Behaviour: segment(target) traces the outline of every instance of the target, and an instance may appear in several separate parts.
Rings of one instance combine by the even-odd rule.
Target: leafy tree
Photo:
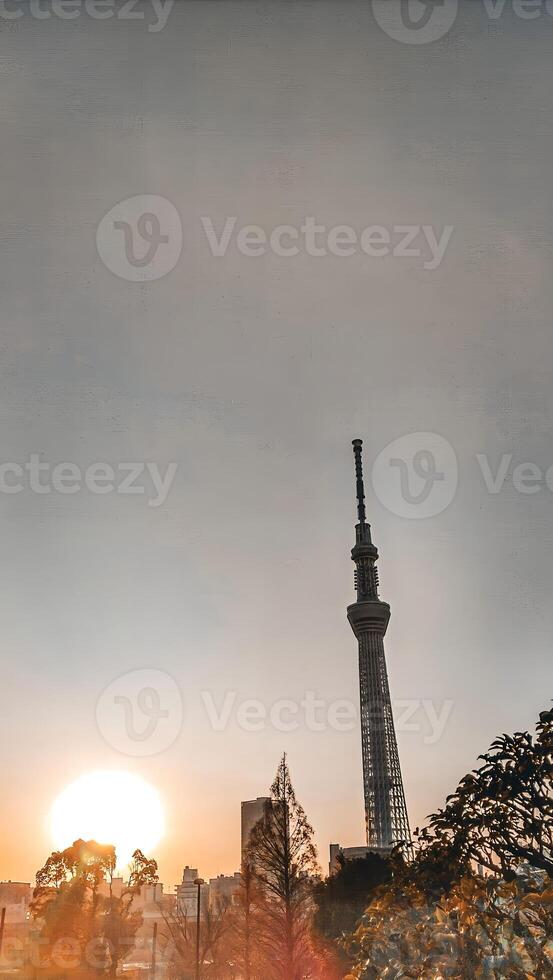
[[[376,853],[371,853],[366,857],[348,861],[339,855],[339,871],[317,885],[314,891],[316,910],[314,922],[316,929],[327,938],[335,940],[352,931],[365,910],[375,889],[390,880],[391,876],[390,862]]]
[[[42,921],[42,938],[46,940],[50,951],[58,940],[74,940],[82,952],[97,933],[97,920],[100,903],[99,886],[108,874],[112,874],[115,866],[115,851],[113,847],[99,844],[94,841],[77,840],[69,847],[62,851],[53,852],[44,865],[37,873],[31,911],[34,918]]]
[[[418,835],[422,847],[444,855],[449,852],[458,864],[466,866],[474,860],[493,873],[499,870],[507,880],[513,873],[513,864],[523,860],[553,876],[553,710],[540,713],[535,737],[526,732],[517,732],[512,735],[503,734],[493,742],[488,753],[480,756],[484,764],[464,777],[453,794],[447,798],[445,807],[429,817],[429,826]]]
[[[114,864],[109,871],[109,897],[105,903],[103,925],[103,934],[107,942],[110,956],[110,976],[115,977],[120,963],[133,946],[137,932],[142,924],[142,912],[134,909],[133,904],[143,887],[156,884],[159,879],[156,861],[145,857],[141,850],[136,850],[133,855],[128,883],[119,897],[113,894],[113,876]]]
[[[32,915],[40,926],[41,938],[46,941],[46,959],[50,958],[58,941],[70,941],[77,945],[80,957],[85,956],[90,943],[94,943],[94,968],[88,972],[114,976],[123,957],[132,945],[142,919],[140,912],[133,910],[133,902],[142,886],[158,881],[156,861],[148,860],[138,849],[133,856],[129,881],[119,896],[113,893],[113,881],[116,864],[115,849],[110,845],[101,845],[94,841],[77,840],[66,850],[53,852],[37,874],[31,909]]]
[[[310,975],[314,953],[310,933],[313,910],[313,879],[318,871],[312,829],[301,806],[296,799],[285,755],[283,756],[270,791],[270,800],[266,805],[264,815],[253,828],[246,854],[246,859],[263,890],[264,900],[259,935],[259,940],[266,962],[266,978],[273,980],[299,980]]]
[[[552,782],[553,712],[542,712],[534,736],[521,732],[497,738],[482,759],[484,764],[463,779],[442,810],[431,816],[429,826],[418,833],[418,847],[414,862],[405,863],[399,850],[391,854],[392,882],[378,889],[351,943],[357,961],[351,976],[365,980],[391,977],[458,978],[487,977],[544,980],[553,974],[553,857],[552,853],[553,805]],[[478,864],[487,870],[486,877],[475,873]]]
[[[412,884],[404,891],[387,888],[373,901],[353,938],[357,961],[349,980],[377,980],[381,978],[414,977],[436,980],[446,977],[456,980],[472,980],[477,977],[517,980],[547,980],[553,972],[553,951],[551,940],[553,929],[553,885],[546,875],[537,880],[526,868],[509,882],[495,877],[485,878],[473,874],[459,880],[438,903],[429,902],[427,896]]]

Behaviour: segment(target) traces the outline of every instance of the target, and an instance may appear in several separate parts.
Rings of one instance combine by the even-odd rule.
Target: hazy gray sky
[[[381,594],[393,607],[386,647],[393,698],[454,704],[441,738],[425,745],[430,725],[397,733],[412,826],[438,806],[497,733],[531,726],[551,694],[552,491],[543,484],[524,494],[513,483],[513,467],[531,462],[544,473],[553,462],[551,195],[552,17],[544,8],[536,20],[520,19],[509,2],[494,20],[478,3],[465,3],[445,36],[423,45],[395,41],[376,23],[370,2],[177,2],[163,31],[151,32],[152,4],[142,4],[145,20],[44,19],[12,0],[25,16],[0,22],[1,240],[1,461],[24,465],[35,452],[49,465],[148,462],[179,467],[165,503],[153,508],[145,495],[49,492],[0,493],[4,569],[1,609],[4,660],[0,721],[3,781],[1,877],[29,878],[52,848],[45,821],[52,800],[66,784],[90,769],[125,768],[157,786],[167,809],[169,834],[157,851],[163,879],[171,885],[186,862],[209,874],[234,871],[239,861],[239,802],[266,792],[282,749],[288,752],[296,789],[316,830],[323,864],[329,840],[360,844],[363,830],[360,737],[356,725],[349,731],[243,731],[233,715],[225,731],[213,731],[201,698],[204,690],[220,705],[229,691],[270,704],[281,697],[299,702],[310,689],[327,702],[357,698],[357,650],[344,610],[353,597],[353,435],[365,438],[369,518],[380,553]],[[312,254],[247,256],[231,243],[224,257],[213,256],[200,218],[208,217],[219,235],[229,215],[268,232],[283,223],[298,229],[309,215],[328,228],[383,226],[396,241],[398,226],[454,227],[442,261],[427,269],[422,257]],[[183,730],[166,752],[133,759],[107,744],[96,724],[95,703],[112,680],[137,668],[164,670],[182,689],[185,711]],[[105,267],[96,248],[96,227],[111,207],[136,195],[160,195],[176,207],[184,229],[183,255],[164,279],[132,283]],[[384,507],[369,478],[373,459],[393,440],[412,432],[438,433],[454,448],[459,484],[447,509],[425,519],[409,519]],[[493,475],[510,453],[503,488],[490,494],[477,453],[485,456]]]

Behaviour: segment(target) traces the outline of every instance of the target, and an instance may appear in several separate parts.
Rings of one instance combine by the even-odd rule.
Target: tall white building
[[[256,823],[263,817],[266,805],[270,802],[270,797],[259,797],[254,800],[241,802],[241,853],[243,855],[248,843],[251,832]]]

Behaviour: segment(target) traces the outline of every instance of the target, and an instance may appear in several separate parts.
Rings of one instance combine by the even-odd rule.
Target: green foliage
[[[553,886],[547,875],[539,882],[526,871],[509,883],[497,878],[465,877],[455,884],[439,903],[429,903],[426,896],[412,885],[402,893],[388,888],[372,903],[353,938],[353,947],[356,953],[356,966],[351,975],[358,980],[385,980],[389,978],[416,977],[440,980],[445,977],[464,980],[480,977],[545,980],[553,975]]]
[[[489,752],[480,757],[485,764],[464,777],[453,794],[447,798],[445,807],[429,817],[429,826],[419,834],[419,840],[425,850],[432,848],[439,852],[451,852],[459,864],[467,866],[474,860],[493,872],[500,871],[507,880],[513,873],[513,864],[518,861],[525,861],[553,876],[553,711],[540,713],[535,737],[525,732],[517,732],[512,735],[503,734],[493,742]]]
[[[365,980],[411,977],[464,980],[480,977],[545,980],[553,975],[553,890],[552,875],[553,794],[552,778],[553,712],[541,713],[535,737],[523,732],[500,736],[482,758],[484,764],[463,779],[442,810],[431,816],[428,827],[418,833],[418,849],[413,863],[403,863],[398,853],[391,855],[393,877],[391,883],[378,889],[349,945],[356,964],[350,977]],[[488,875],[475,874],[475,862],[487,869]]]

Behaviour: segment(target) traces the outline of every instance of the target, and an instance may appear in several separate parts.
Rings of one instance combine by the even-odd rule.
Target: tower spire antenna
[[[355,438],[352,442],[355,461],[356,481],[357,509],[359,521],[362,525],[366,522],[365,499],[362,458],[362,449],[363,441],[359,438]]]

